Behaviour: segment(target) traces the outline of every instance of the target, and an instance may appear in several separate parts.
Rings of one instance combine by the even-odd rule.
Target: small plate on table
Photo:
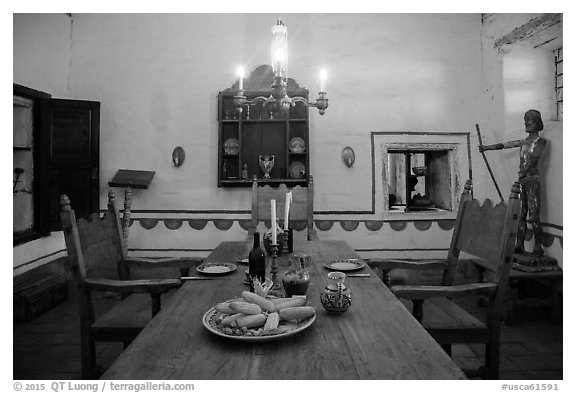
[[[247,257],[245,258],[241,257],[237,257],[236,260],[237,263],[244,264],[248,265],[249,263],[249,261]]]
[[[227,274],[232,272],[236,270],[236,265],[231,263],[206,263],[199,265],[196,269],[197,271],[204,274],[215,275]]]
[[[324,263],[324,267],[330,270],[345,272],[348,271],[353,271],[362,269],[365,265],[365,263],[356,259],[345,259],[341,260],[336,260]]]

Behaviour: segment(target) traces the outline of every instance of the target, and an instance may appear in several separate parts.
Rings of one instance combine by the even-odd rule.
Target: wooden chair
[[[255,176],[252,185],[252,194],[251,227],[248,238],[251,239],[252,234],[256,229],[260,221],[269,221],[271,217],[270,200],[276,199],[277,217],[281,226],[284,218],[286,193],[292,191],[292,201],[290,205],[289,217],[290,225],[294,230],[300,231],[307,227],[307,239],[312,240],[316,239],[317,235],[313,225],[313,180],[311,175],[309,182],[306,188],[300,186],[296,186],[290,189],[284,183],[280,184],[278,188],[273,188],[268,185],[261,186]]]
[[[444,268],[441,285],[392,285],[391,290],[398,298],[412,301],[412,314],[450,355],[451,345],[458,343],[485,343],[485,364],[478,370],[464,370],[468,376],[481,376],[488,379],[498,379],[499,373],[500,333],[505,312],[504,308],[508,287],[508,281],[510,266],[514,249],[520,211],[519,184],[514,184],[507,204],[502,202],[493,207],[491,200],[486,200],[482,206],[471,198],[471,181],[469,180],[462,195],[447,259],[446,261],[411,261],[376,259],[369,260],[368,265],[383,270],[383,280],[390,286],[389,275],[390,270],[401,268],[406,269]],[[481,259],[492,261],[497,266],[493,282],[454,285],[454,276],[461,251]],[[480,321],[450,300],[469,295],[488,296],[485,321]]]
[[[65,194],[60,197],[61,210],[60,214],[71,272],[77,289],[81,326],[81,355],[82,377],[86,379],[96,379],[99,373],[96,363],[95,346],[96,342],[123,342],[126,347],[161,308],[161,295],[181,286],[182,281],[177,278],[130,280],[130,265],[179,268],[179,275],[188,273],[188,269],[201,263],[200,258],[168,258],[152,262],[144,259],[127,259],[123,236],[118,214],[114,204],[114,195],[110,191],[109,196],[108,210],[102,218],[94,213],[89,220],[82,219],[76,220],[75,213],[71,208],[69,198]],[[91,295],[92,291],[113,292],[122,294],[122,300],[103,315],[96,318]]]

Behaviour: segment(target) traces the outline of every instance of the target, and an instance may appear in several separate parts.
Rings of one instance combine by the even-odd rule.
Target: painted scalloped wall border
[[[401,221],[366,220],[314,220],[314,226],[321,231],[328,231],[332,229],[335,223],[339,224],[341,228],[347,231],[353,231],[358,229],[362,222],[365,228],[371,231],[380,231],[386,223],[393,231],[404,231],[410,223],[418,230],[425,231],[431,228],[433,223],[436,222],[438,227],[443,230],[447,231],[452,229],[454,225],[454,220],[436,220]],[[190,227],[197,230],[203,230],[211,220],[217,229],[222,230],[229,230],[236,220],[242,229],[249,230],[251,226],[251,219],[177,219],[139,218],[131,218],[130,223],[131,227],[136,220],[140,223],[141,227],[149,230],[155,228],[161,221],[167,229],[176,230],[181,228],[184,222],[188,222]],[[306,220],[296,220],[290,222],[293,228],[299,231],[306,229],[307,225]],[[270,221],[264,221],[265,227],[270,229]],[[532,233],[528,230],[528,237]]]
[[[439,228],[445,231],[449,231],[453,229],[456,220],[418,220],[412,221],[398,220],[394,221],[374,220],[314,220],[314,226],[321,231],[328,231],[332,229],[337,222],[343,230],[350,232],[357,230],[362,222],[365,228],[373,232],[381,230],[387,224],[392,231],[400,232],[406,230],[410,224],[419,231],[426,231],[432,228],[434,223]],[[186,219],[168,218],[164,219],[152,218],[130,218],[130,227],[134,224],[135,220],[139,222],[141,227],[147,230],[151,230],[157,226],[160,221],[165,227],[171,230],[179,230],[186,221],[191,228],[197,230],[203,230],[209,222],[213,223],[214,227],[222,231],[229,230],[236,221],[241,228],[247,231],[251,228],[251,219]],[[563,249],[563,236],[553,234],[546,232],[542,232],[542,244],[546,247],[551,247],[557,238]],[[292,227],[298,231],[303,231],[307,226],[306,220],[291,221]],[[531,240],[533,236],[532,230],[527,228],[527,240]],[[270,229],[270,221],[264,221],[265,227]]]

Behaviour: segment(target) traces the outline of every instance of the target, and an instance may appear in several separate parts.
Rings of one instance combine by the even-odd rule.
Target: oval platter
[[[196,270],[200,273],[211,275],[216,275],[227,274],[232,272],[236,270],[236,265],[231,263],[205,263],[197,266]]]
[[[226,334],[218,322],[223,314],[217,311],[212,306],[204,315],[202,319],[204,325],[207,330],[216,335],[237,341],[250,342],[266,342],[284,339],[290,337],[299,333],[310,327],[316,319],[316,315],[298,322],[288,321],[281,321],[277,329],[279,332],[275,334],[266,334],[258,336],[240,335]],[[225,302],[235,301],[239,299],[232,299]]]
[[[336,260],[324,263],[324,267],[330,270],[345,272],[348,271],[360,270],[365,266],[364,262],[357,259],[345,259],[343,260]]]

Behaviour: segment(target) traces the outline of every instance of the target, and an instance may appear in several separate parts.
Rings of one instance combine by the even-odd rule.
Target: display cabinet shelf
[[[268,110],[261,102],[255,105],[250,105],[250,115],[245,105],[241,114],[236,111],[233,100],[238,90],[238,81],[233,86],[219,93],[218,98],[218,187],[241,187],[250,186],[255,175],[262,182],[274,186],[282,183],[306,186],[310,175],[308,109],[301,101],[282,114],[276,112],[271,119]],[[244,81],[245,94],[249,100],[259,96],[270,96],[270,87],[273,81],[273,73],[270,66],[260,66],[253,71]],[[289,78],[287,85],[288,96],[298,96],[308,99],[308,91],[300,87],[294,80]],[[270,178],[265,178],[259,164],[259,156],[273,156],[275,163],[270,173]],[[290,145],[295,142],[303,146],[304,152],[291,152]]]

